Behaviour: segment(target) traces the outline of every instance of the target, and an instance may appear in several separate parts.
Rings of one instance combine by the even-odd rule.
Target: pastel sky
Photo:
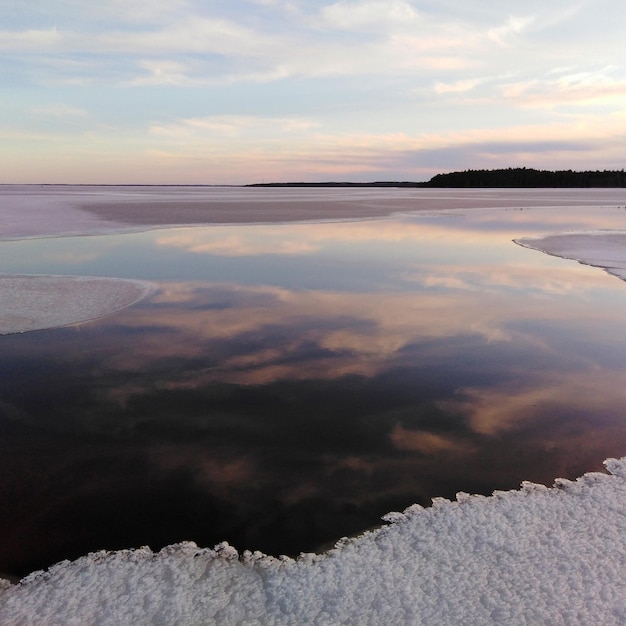
[[[460,169],[527,166],[550,169],[623,169],[626,151],[626,4],[617,0],[473,0],[467,3],[454,0],[102,0],[0,0],[0,183],[112,183],[233,184],[277,181],[372,180],[426,180],[436,173]]]

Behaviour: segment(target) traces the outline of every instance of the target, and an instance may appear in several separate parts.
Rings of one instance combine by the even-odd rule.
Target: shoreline
[[[86,623],[103,626],[135,623],[202,624],[355,624],[366,623],[389,624],[515,624],[542,623],[617,624],[626,620],[624,561],[626,554],[626,535],[620,530],[626,510],[626,458],[605,460],[606,472],[587,473],[574,481],[556,479],[552,487],[523,482],[521,489],[482,496],[459,493],[455,502],[436,498],[431,507],[411,506],[402,513],[390,513],[383,518],[387,524],[352,539],[342,539],[324,555],[302,554],[297,560],[238,551],[225,542],[210,550],[185,541],[154,552],[149,548],[97,552],[32,573],[16,585],[0,580],[0,620],[4,623]]]

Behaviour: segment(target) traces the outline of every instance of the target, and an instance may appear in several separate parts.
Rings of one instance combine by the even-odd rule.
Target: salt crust
[[[519,491],[497,492],[491,497],[458,494],[456,503],[437,498],[431,508],[414,507],[385,517],[389,524],[351,540],[342,540],[324,555],[303,555],[296,560],[246,552],[241,555],[226,543],[204,550],[189,542],[173,545],[155,553],[148,548],[91,554],[73,562],[63,561],[46,572],[35,572],[17,584],[0,591],[0,623],[6,626],[38,624],[54,625],[139,625],[332,624],[386,625],[577,624],[610,626],[626,623],[626,458],[605,461],[609,473],[589,473],[575,481],[557,479],[552,488],[525,482]]]
[[[23,332],[70,325],[106,316],[132,305],[146,297],[156,289],[155,285],[144,281],[110,278],[75,276],[31,275],[25,276],[7,275],[0,275],[0,335]]]

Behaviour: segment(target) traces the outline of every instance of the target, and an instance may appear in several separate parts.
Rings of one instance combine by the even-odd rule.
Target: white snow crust
[[[155,553],[148,549],[92,553],[73,562],[63,561],[46,572],[33,573],[17,585],[0,590],[0,623],[6,626],[33,624],[60,625],[240,625],[335,624],[384,625],[578,624],[611,626],[626,623],[626,458],[604,462],[610,473],[589,473],[575,481],[557,479],[553,488],[524,482],[520,491],[497,492],[491,497],[458,494],[456,503],[437,498],[431,508],[414,507],[385,517],[390,524],[352,540],[344,540],[323,556],[303,555],[296,560],[246,553],[240,555],[226,543],[211,549],[200,549],[193,543],[180,543]]]

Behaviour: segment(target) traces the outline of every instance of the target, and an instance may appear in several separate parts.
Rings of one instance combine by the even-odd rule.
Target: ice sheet
[[[222,187],[44,185],[0,185],[0,240],[40,237],[99,234],[196,224],[233,223],[266,223],[304,221],[362,219],[383,216],[396,212],[463,210],[479,208],[581,206],[601,206],[622,205],[624,201],[623,189],[385,189],[360,188],[290,189]]]

